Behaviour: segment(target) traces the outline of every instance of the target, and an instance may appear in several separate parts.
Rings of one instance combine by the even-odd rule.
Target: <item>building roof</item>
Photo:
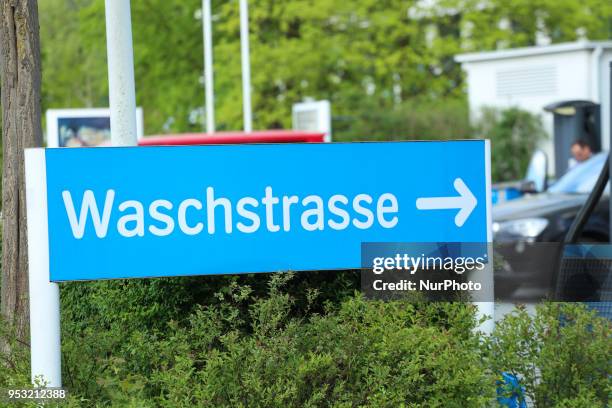
[[[526,47],[484,52],[469,53],[459,54],[455,56],[455,61],[462,63],[480,62],[504,59],[517,58],[540,55],[578,51],[585,50],[592,50],[599,48],[612,49],[612,41],[576,41],[578,42],[563,43],[548,45]]]

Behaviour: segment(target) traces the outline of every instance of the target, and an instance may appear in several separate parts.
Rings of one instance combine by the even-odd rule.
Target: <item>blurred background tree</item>
[[[397,0],[358,0],[347,2],[328,0],[263,0],[250,3],[250,35],[254,123],[256,129],[291,127],[291,105],[306,98],[329,99],[332,104],[336,140],[371,139],[408,139],[455,136],[464,137],[471,131],[464,126],[467,112],[461,68],[452,58],[456,53],[533,45],[546,38],[553,42],[611,38],[612,3],[608,0],[488,0],[445,0],[433,1]],[[145,134],[204,130],[202,70],[203,62],[200,1],[147,0],[132,2],[132,10],[137,102],[145,110]],[[40,5],[41,35],[43,55],[43,108],[107,106],[107,91],[104,4],[103,0],[41,0]],[[239,24],[239,1],[213,1],[213,30],[217,126],[219,130],[242,129]],[[422,114],[432,119],[425,127],[414,122],[423,123]],[[440,130],[440,118],[447,126]]]

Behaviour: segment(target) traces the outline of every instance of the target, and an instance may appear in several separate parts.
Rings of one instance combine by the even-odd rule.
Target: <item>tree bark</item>
[[[2,184],[2,270],[0,311],[6,322],[13,325],[18,338],[29,343],[28,271],[24,169],[24,148],[41,146],[42,138],[40,97],[41,93],[41,77],[38,14],[37,0],[0,0],[0,59],[2,78],[1,86],[3,167]]]

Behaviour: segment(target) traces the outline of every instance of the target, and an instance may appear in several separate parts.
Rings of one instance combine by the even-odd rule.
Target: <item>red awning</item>
[[[213,134],[201,133],[189,133],[149,136],[145,137],[138,141],[139,146],[181,145],[227,144],[266,143],[319,143],[324,141],[324,133],[289,130],[266,130],[264,131],[254,131],[249,133],[241,132],[217,132]]]

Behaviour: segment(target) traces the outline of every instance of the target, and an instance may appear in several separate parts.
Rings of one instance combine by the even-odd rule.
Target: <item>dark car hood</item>
[[[502,221],[514,219],[543,216],[560,210],[576,208],[581,206],[586,200],[588,196],[587,194],[570,194],[544,193],[542,194],[530,195],[493,206],[493,221]]]

